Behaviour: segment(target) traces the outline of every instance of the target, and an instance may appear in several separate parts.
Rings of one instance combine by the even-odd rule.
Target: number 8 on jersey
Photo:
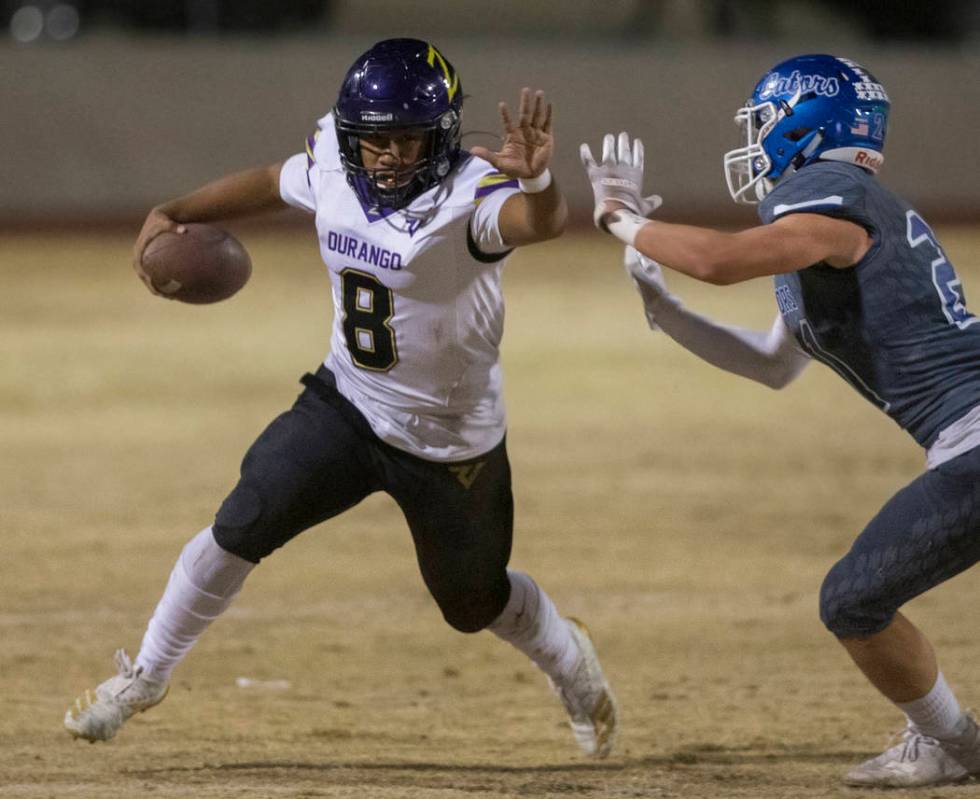
[[[389,371],[398,361],[395,331],[388,323],[394,313],[392,291],[370,274],[346,267],[341,273],[344,315],[343,326],[346,342],[354,364],[360,368],[375,371]]]

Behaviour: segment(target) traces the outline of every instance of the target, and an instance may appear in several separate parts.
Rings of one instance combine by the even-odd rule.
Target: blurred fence
[[[135,219],[151,205],[228,171],[279,159],[299,150],[316,119],[329,109],[348,63],[379,36],[365,32],[308,34],[275,37],[134,37],[109,30],[53,47],[0,46],[0,225]],[[541,87],[555,103],[558,149],[554,170],[579,218],[585,218],[591,196],[577,159],[580,141],[598,142],[604,132],[625,129],[642,136],[648,146],[647,188],[666,197],[665,215],[694,214],[707,221],[750,220],[750,212],[736,210],[726,192],[721,166],[722,153],[737,145],[732,116],[761,74],[775,62],[798,52],[831,51],[864,63],[889,88],[893,109],[882,179],[935,218],[980,220],[980,171],[973,150],[980,119],[980,50],[974,47],[874,44],[848,31],[780,39],[720,40],[568,35],[564,37],[446,36],[435,41],[459,70],[467,97],[463,130],[498,132],[497,100],[515,101],[521,86]],[[430,36],[422,25],[393,22],[389,35]],[[477,133],[464,139],[466,145],[493,140]]]

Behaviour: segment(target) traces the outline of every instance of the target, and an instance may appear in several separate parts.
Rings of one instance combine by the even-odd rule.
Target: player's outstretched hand
[[[644,165],[644,148],[641,140],[636,137],[631,146],[629,133],[621,132],[618,137],[608,133],[604,137],[601,163],[596,162],[587,143],[580,145],[580,156],[593,190],[595,202],[594,221],[597,227],[604,230],[603,216],[624,207],[644,217],[648,217],[663,203],[659,195],[642,196],[642,189]]]
[[[472,154],[489,162],[497,169],[510,177],[528,179],[540,176],[548,166],[553,155],[554,143],[552,132],[552,104],[545,101],[544,92],[540,90],[534,92],[532,105],[532,91],[528,88],[523,88],[520,95],[517,124],[513,123],[507,103],[498,103],[504,131],[502,146],[497,153],[479,145],[470,149]]]
[[[184,226],[176,222],[158,209],[154,208],[149,213],[135,243],[133,251],[133,267],[141,281],[145,284],[148,290],[155,295],[170,299],[174,299],[158,291],[154,287],[152,281],[143,268],[142,261],[144,250],[151,240],[164,232],[175,232],[182,235],[186,230]]]
[[[641,254],[633,246],[626,246],[624,253],[624,265],[626,270],[643,301],[645,315],[650,329],[655,331],[659,329],[656,319],[658,312],[666,307],[679,305],[679,301],[667,288],[660,265],[655,261]]]

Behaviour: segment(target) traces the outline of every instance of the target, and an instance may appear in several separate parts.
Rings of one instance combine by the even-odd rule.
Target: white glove
[[[596,164],[587,142],[580,145],[580,155],[592,187],[595,201],[594,222],[598,228],[605,229],[601,219],[610,209],[606,207],[607,201],[613,200],[621,203],[640,216],[647,217],[663,203],[659,195],[641,196],[644,165],[644,149],[642,141],[636,138],[631,149],[629,133],[621,132],[617,138],[612,134],[606,134],[603,139],[602,163]]]
[[[657,314],[667,308],[677,308],[681,306],[680,300],[670,293],[666,285],[660,265],[655,261],[641,254],[633,247],[627,246],[624,251],[624,266],[634,285],[643,300],[645,316],[651,330],[655,331],[661,329],[656,320]]]

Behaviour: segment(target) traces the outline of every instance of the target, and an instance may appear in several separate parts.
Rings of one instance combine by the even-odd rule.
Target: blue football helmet
[[[751,97],[734,115],[746,145],[725,154],[724,163],[729,191],[737,203],[755,204],[761,200],[779,178],[817,160],[832,160],[855,164],[875,173],[881,165],[890,103],[884,88],[866,69],[850,60],[823,54],[797,56],[776,65],[759,81]]]
[[[364,205],[377,209],[401,209],[416,197],[445,178],[459,159],[463,94],[458,73],[432,44],[414,39],[389,39],[377,43],[355,60],[344,78],[333,112],[341,159],[349,183]],[[423,149],[417,161],[393,175],[391,170],[369,169],[363,165],[360,137],[383,134],[394,130],[406,130],[424,135]]]

